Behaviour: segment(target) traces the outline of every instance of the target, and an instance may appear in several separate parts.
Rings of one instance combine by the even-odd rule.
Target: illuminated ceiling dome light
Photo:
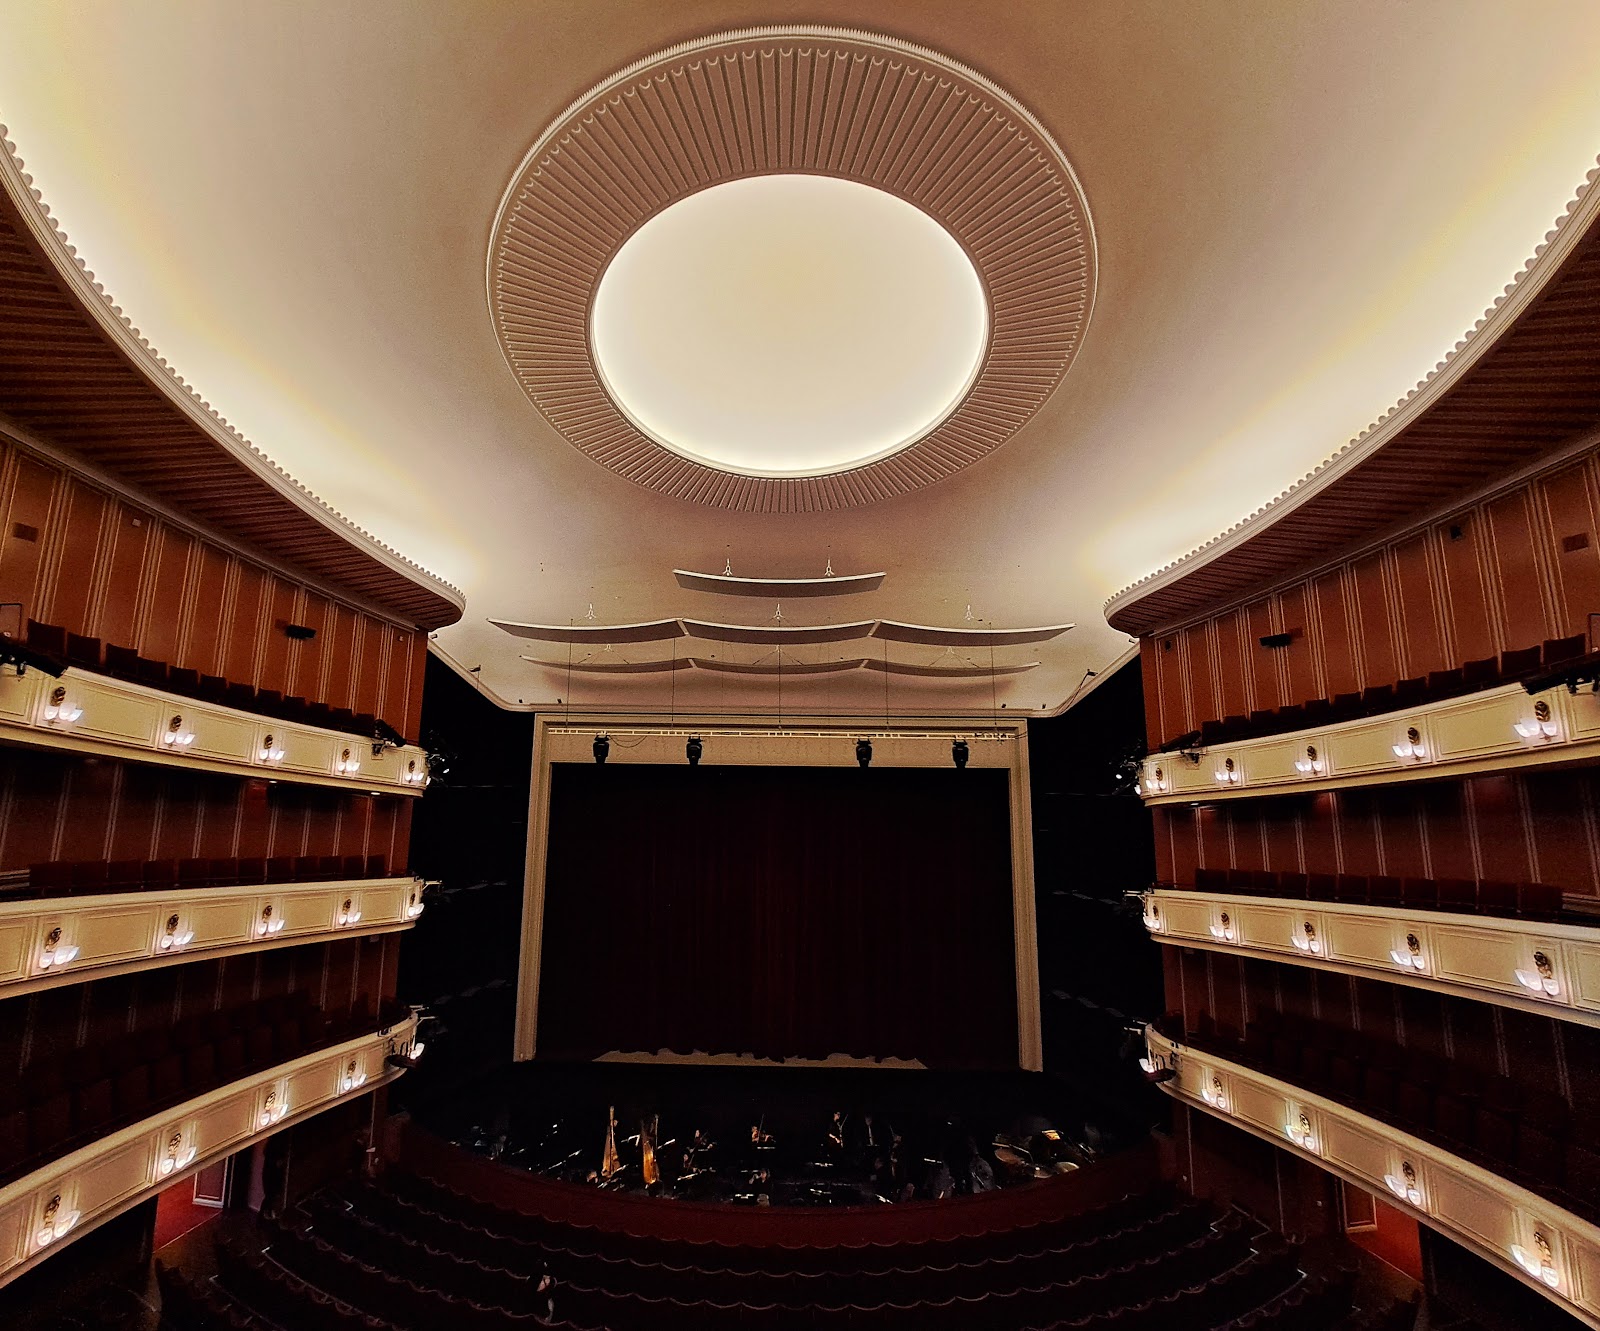
[[[602,382],[615,404],[642,433],[679,455],[712,468],[747,476],[792,477],[821,475],[862,466],[893,454],[935,429],[966,395],[982,365],[989,333],[988,300],[978,273],[961,245],[924,211],[890,193],[861,183],[814,174],[774,174],[731,180],[686,197],[651,217],[622,244],[598,283],[590,321],[591,346]]]

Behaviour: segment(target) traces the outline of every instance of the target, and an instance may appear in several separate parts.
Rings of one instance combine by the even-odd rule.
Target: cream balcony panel
[[[94,896],[0,902],[0,997],[209,956],[221,956],[286,943],[386,932],[411,927],[421,913],[423,883],[408,877],[318,883],[195,888],[162,892],[111,893]],[[355,904],[360,916],[341,924],[342,904],[347,898]],[[270,904],[267,924],[286,921],[281,929],[260,930],[263,909]],[[63,951],[77,949],[63,962]]]
[[[367,1034],[241,1079],[113,1133],[0,1188],[0,1287],[81,1235],[249,1143],[269,1136],[349,1096],[362,1094],[395,1079],[404,1069],[388,1067],[387,1054],[411,1052],[417,1025],[414,1015],[393,1027]],[[70,1227],[49,1239],[44,1234],[47,1215],[73,1217]],[[353,1060],[367,1080],[346,1090],[342,1079]],[[162,1172],[174,1134],[179,1135],[181,1153],[172,1168]]]
[[[1294,763],[1302,755],[1302,747],[1280,736],[1263,740],[1259,747],[1252,747],[1249,754],[1249,779],[1256,783],[1289,781],[1298,776]]]
[[[63,681],[70,703],[83,708],[83,714],[62,731],[76,736],[149,748],[156,747],[158,730],[165,725],[170,715],[162,701],[148,694],[136,694],[90,676],[85,676]]]
[[[28,972],[28,959],[32,950],[32,940],[34,936],[34,922],[28,918],[0,919],[0,986],[25,979]]]
[[[1551,700],[1559,700],[1561,711],[1564,715],[1565,732],[1575,739],[1600,738],[1600,695],[1587,691],[1569,695],[1559,689],[1541,696]]]
[[[21,676],[9,671],[0,671],[0,717],[21,721],[31,719],[35,712],[41,693],[49,692],[42,687],[48,677],[36,670],[31,670],[26,674]]]
[[[188,750],[194,754],[239,763],[248,763],[254,759],[256,726],[252,720],[238,714],[197,710],[191,716],[186,716],[195,738]]]
[[[336,752],[345,745],[333,735],[314,731],[291,730],[286,727],[279,727],[277,737],[284,756],[275,766],[284,771],[326,774],[331,772]]]
[[[1169,1040],[1152,1029],[1146,1031],[1147,1059],[1152,1066],[1176,1069],[1177,1075],[1161,1088],[1196,1111],[1208,1113],[1314,1162],[1338,1176],[1367,1189],[1470,1248],[1590,1326],[1600,1329],[1600,1227],[1482,1166],[1357,1110],[1284,1083],[1269,1075]],[[1213,1076],[1220,1078],[1228,1095],[1224,1106],[1206,1102],[1202,1094]],[[1285,1128],[1304,1114],[1312,1132],[1309,1144],[1293,1139]],[[1403,1179],[1408,1165],[1415,1180],[1416,1198],[1398,1196],[1390,1179]],[[1537,1274],[1523,1263],[1530,1261],[1547,1249],[1551,1265]]]
[[[1157,941],[1329,969],[1439,991],[1600,1027],[1600,927],[1503,917],[1461,915],[1329,902],[1304,902],[1228,893],[1157,888],[1144,895],[1144,923]],[[1224,914],[1233,937],[1222,932]]]
[[[400,749],[384,748],[377,756],[372,753],[373,746],[369,743],[362,743],[354,749],[361,763],[360,773],[364,776],[370,776],[374,781],[389,784],[398,783],[405,768],[405,759]]]
[[[1523,709],[1531,710],[1533,700],[1520,689],[1514,687],[1508,690],[1497,690],[1494,694],[1452,700],[1437,707],[1430,716],[1436,759],[1441,762],[1519,752],[1525,747],[1513,728]]]
[[[1418,724],[1416,720],[1410,717],[1394,722],[1386,718],[1354,723],[1330,736],[1326,744],[1316,746],[1326,752],[1330,775],[1370,774],[1394,769],[1397,761],[1392,746],[1406,735],[1407,726]]]

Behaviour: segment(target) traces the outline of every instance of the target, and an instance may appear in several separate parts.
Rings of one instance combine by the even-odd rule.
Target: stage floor
[[[1043,1075],[835,1068],[675,1066],[609,1063],[567,1064],[537,1062],[509,1067],[472,1083],[423,1098],[412,1110],[421,1124],[463,1146],[545,1177],[667,1198],[772,1206],[880,1205],[1018,1185],[1092,1161],[1138,1138],[1108,1131],[1068,1087]],[[654,1154],[660,1181],[647,1187],[639,1134],[654,1125]],[[603,1179],[608,1112],[614,1110],[619,1173]]]

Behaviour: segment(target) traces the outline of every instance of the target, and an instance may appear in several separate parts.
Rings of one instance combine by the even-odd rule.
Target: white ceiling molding
[[[998,448],[1037,412],[1064,375],[1080,345],[1093,307],[1096,267],[1094,236],[1082,190],[1060,147],[1024,107],[983,76],[927,48],[865,32],[821,27],[743,29],[683,43],[629,66],[575,101],[536,141],[511,179],[493,228],[486,275],[490,310],[505,358],[524,391],[555,428],[585,455],[643,486],[710,506],[759,512],[816,512],[875,502],[944,479]],[[678,200],[729,180],[774,173],[825,174],[882,189],[923,210],[955,238],[970,257],[989,296],[991,341],[981,368],[961,403],[921,438],[877,461],[822,476],[746,476],[712,468],[670,450],[641,432],[609,395],[595,366],[589,327],[592,298],[609,261],[642,224]]]

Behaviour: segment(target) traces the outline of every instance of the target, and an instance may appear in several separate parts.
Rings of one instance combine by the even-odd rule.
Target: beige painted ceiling
[[[788,577],[886,570],[879,592],[784,605],[785,624],[876,618],[968,626],[1078,623],[1056,642],[997,650],[998,666],[1040,659],[1040,669],[969,684],[895,675],[886,700],[891,711],[1051,711],[1128,644],[1102,620],[1104,598],[1254,510],[1327,457],[1410,389],[1462,335],[1532,252],[1600,152],[1600,6],[1589,0],[1172,4],[1170,0],[733,3],[729,0],[210,4],[0,1],[0,118],[69,238],[155,347],[262,450],[347,516],[466,591],[467,616],[435,645],[506,703],[757,711],[778,705],[774,678],[701,671],[574,678],[520,660],[566,650],[507,637],[486,620],[628,623],[671,617],[772,624],[773,604],[680,589],[673,567]],[[1099,270],[1095,313],[1071,370],[1040,413],[1002,448],[946,481],[890,501],[827,513],[768,515],[706,508],[641,489],[584,457],[553,431],[512,378],[494,337],[485,295],[485,262],[496,206],[529,146],[570,101],[627,63],[690,37],[768,22],[860,26],[932,47],[997,81],[1047,128],[1075,167],[1095,225]],[[882,712],[885,674],[788,677],[783,710]],[[793,661],[879,654],[881,643],[794,648]],[[694,654],[754,662],[761,649],[700,642]],[[943,649],[894,645],[896,659],[931,665]],[[617,647],[612,659],[649,660],[662,644]]]

